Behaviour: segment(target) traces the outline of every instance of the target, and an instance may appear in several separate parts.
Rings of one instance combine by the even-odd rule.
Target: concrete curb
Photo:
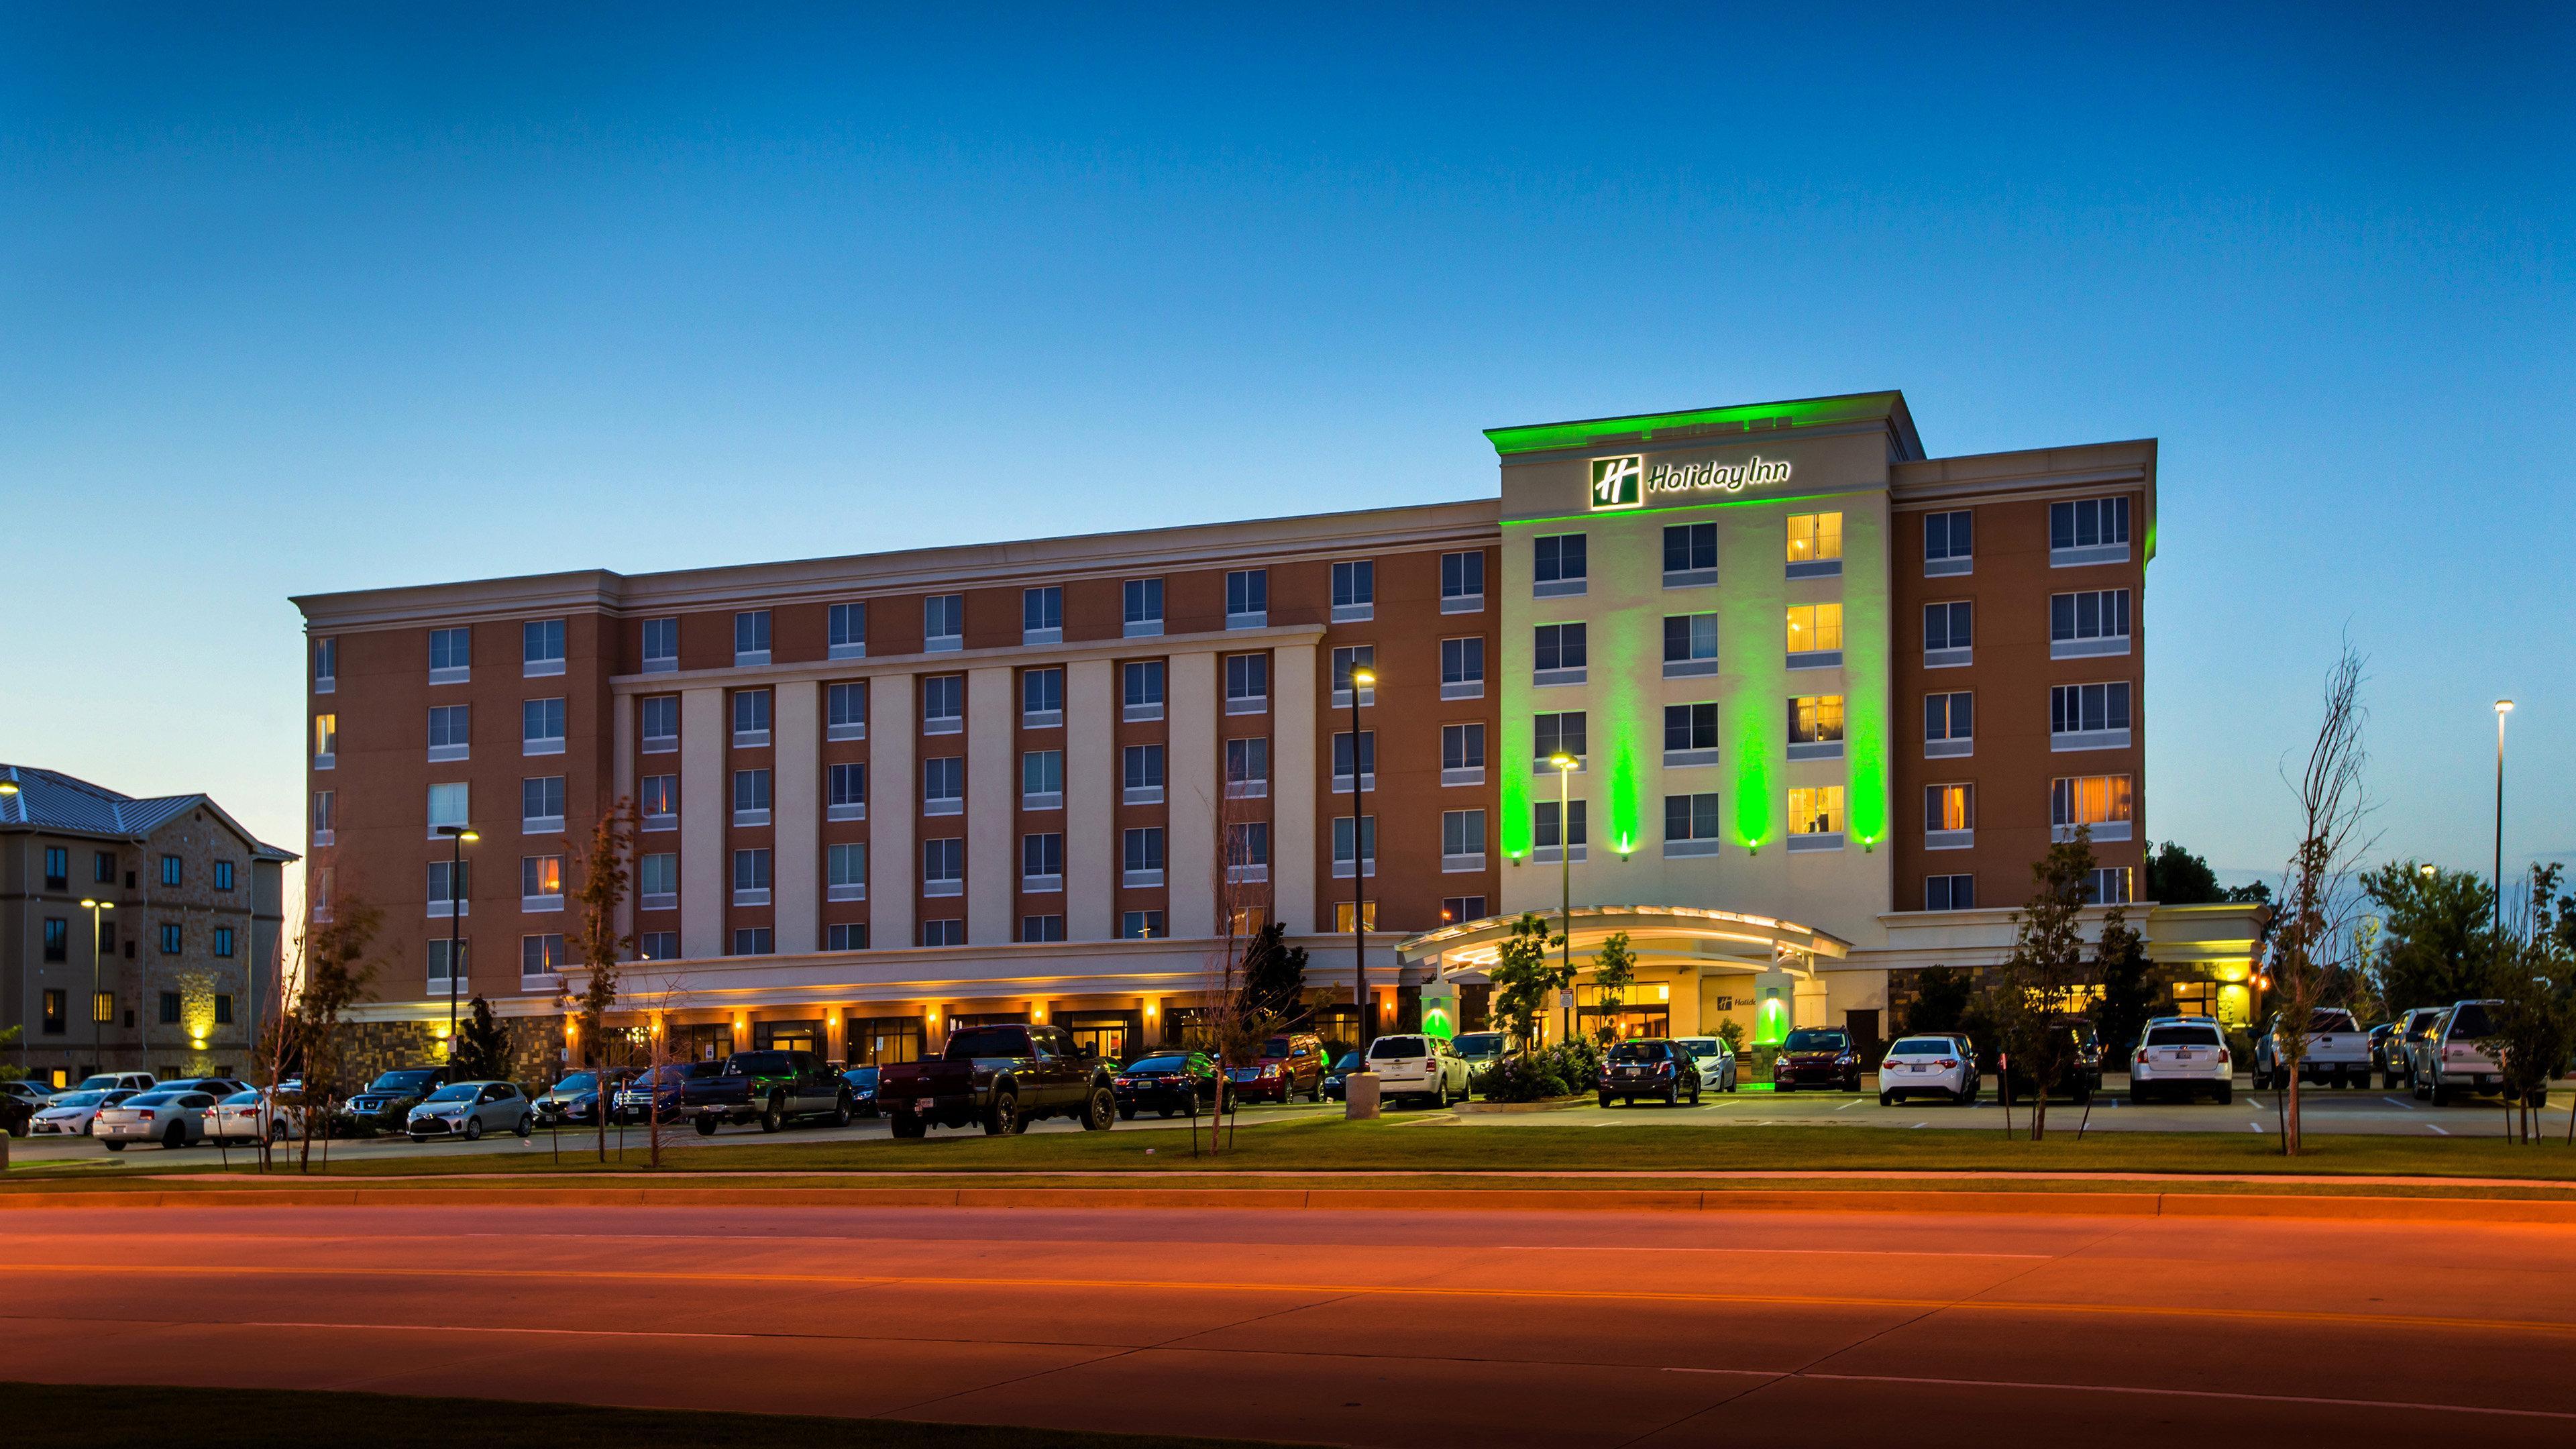
[[[2056,1192],[1909,1190],[1485,1189],[968,1187],[957,1187],[416,1189],[304,1188],[129,1192],[25,1192],[0,1194],[0,1209],[33,1210],[187,1207],[444,1207],[448,1206],[633,1207],[781,1206],[786,1207],[1471,1212],[1585,1211],[1930,1213],[1968,1215],[2301,1219],[2576,1225],[2576,1202],[2522,1199],[2133,1192]]]

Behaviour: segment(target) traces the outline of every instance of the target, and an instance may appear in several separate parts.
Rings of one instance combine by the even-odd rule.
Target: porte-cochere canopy
[[[1564,917],[1575,957],[1589,957],[1611,935],[1626,932],[1640,969],[1696,970],[1700,973],[1784,971],[1800,977],[1811,975],[1819,961],[1845,958],[1851,944],[1827,932],[1793,922],[1738,912],[1679,906],[1603,905],[1537,913],[1554,934]],[[1396,947],[1401,965],[1428,967],[1436,957],[1441,975],[1480,974],[1495,962],[1501,945],[1510,938],[1517,915],[1497,915],[1443,927],[1411,937]]]

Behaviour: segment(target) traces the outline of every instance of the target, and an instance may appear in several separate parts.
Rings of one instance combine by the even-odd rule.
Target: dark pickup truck
[[[1106,1130],[1117,1117],[1112,1065],[1076,1043],[1065,1030],[1053,1026],[1001,1024],[969,1027],[952,1033],[940,1058],[881,1067],[877,1098],[897,1138],[920,1138],[932,1123],[958,1128],[979,1121],[988,1135],[1023,1132],[1033,1119],[1058,1115],[1076,1117],[1086,1130]]]
[[[758,1122],[765,1132],[776,1132],[795,1119],[825,1117],[845,1127],[855,1112],[850,1089],[839,1073],[813,1052],[793,1050],[755,1050],[732,1053],[719,1075],[686,1083],[683,1108],[701,1135],[713,1135],[720,1124]]]

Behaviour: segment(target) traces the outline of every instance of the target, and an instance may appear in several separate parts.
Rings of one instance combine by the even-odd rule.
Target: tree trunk
[[[2301,1155],[2302,1145],[2301,1088],[2301,1075],[2298,1063],[2294,1061],[2289,1066],[2285,1089],[2286,1110],[2283,1115],[2284,1131],[2284,1152],[2286,1156],[2295,1157]]]

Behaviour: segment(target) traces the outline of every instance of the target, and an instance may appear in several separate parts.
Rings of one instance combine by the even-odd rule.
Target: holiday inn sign
[[[1789,461],[1766,459],[1758,455],[1736,463],[1708,460],[1646,463],[1643,455],[1634,454],[1592,459],[1589,464],[1589,506],[1592,512],[1645,507],[1650,496],[1712,492],[1735,494],[1752,485],[1786,483],[1793,474]]]

